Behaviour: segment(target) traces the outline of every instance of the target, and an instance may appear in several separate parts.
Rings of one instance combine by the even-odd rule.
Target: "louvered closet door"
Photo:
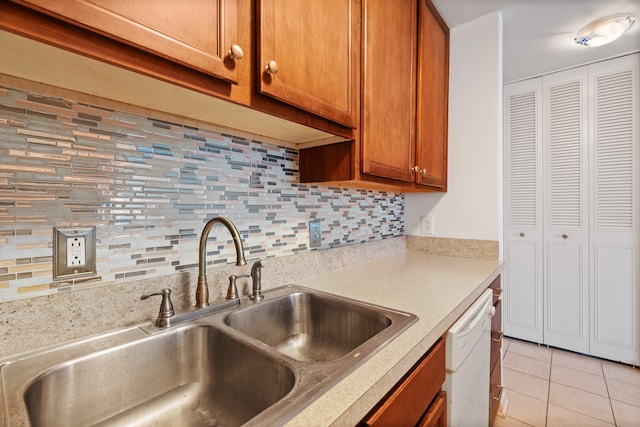
[[[587,178],[586,172],[588,147],[587,106],[587,67],[543,76],[543,117],[544,187],[545,191],[544,204],[544,343],[575,351],[587,353],[589,349],[588,257]]]
[[[640,318],[638,313],[640,305],[639,248],[639,219],[640,213],[638,209],[639,175],[638,97],[640,89],[639,79],[640,55],[638,54],[589,66],[590,88],[590,115],[589,143],[591,162],[591,269],[590,274],[591,310],[591,354],[636,365],[640,364],[639,341]]]
[[[505,129],[505,241],[506,263],[504,277],[504,292],[505,307],[503,313],[505,335],[541,343],[543,338],[542,250],[541,191],[541,126],[542,80],[538,78],[508,85],[504,89]]]

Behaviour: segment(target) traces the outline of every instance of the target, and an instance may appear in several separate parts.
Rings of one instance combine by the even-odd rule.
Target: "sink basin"
[[[251,307],[232,312],[226,317],[225,322],[230,326],[272,347],[294,359],[305,362],[326,362],[341,358],[392,324],[391,317],[377,309],[345,299],[323,294],[308,292],[296,292],[262,302]]]
[[[146,323],[42,349],[0,360],[0,426],[144,426],[267,426],[282,425],[369,358],[417,319],[415,315],[368,304],[297,286],[288,285],[265,291],[263,301],[255,302],[246,297],[234,302],[220,302],[211,307],[179,313],[173,318],[171,327],[162,329]]]
[[[37,377],[26,389],[24,398],[31,426],[64,426],[113,425],[132,426],[171,425],[216,426],[241,425],[285,396],[293,387],[295,380],[293,371],[281,362],[250,347],[210,326],[196,325],[174,330],[170,333],[155,336],[59,365]]]

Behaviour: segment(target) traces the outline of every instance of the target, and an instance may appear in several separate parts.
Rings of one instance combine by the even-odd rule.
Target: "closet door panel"
[[[583,67],[543,77],[543,126],[544,204],[545,278],[544,291],[545,297],[544,310],[545,314],[544,343],[580,352],[588,352],[589,346],[588,262],[587,161],[588,134],[587,119],[587,68]]]
[[[636,310],[637,292],[636,285],[638,278],[634,267],[634,260],[638,257],[635,249],[631,247],[620,247],[598,244],[593,246],[593,281],[594,285],[593,294],[594,299],[593,310],[593,329],[592,338],[594,355],[622,360],[633,363],[624,356],[624,350],[633,351],[637,345],[637,322],[624,320],[628,319],[637,319]],[[608,347],[612,351],[611,345],[619,351],[613,352],[604,350]]]
[[[541,137],[542,79],[538,78],[505,86],[504,95],[505,117],[505,224],[506,262],[504,280],[504,330],[506,335],[540,343],[543,339],[543,279],[542,200]]]
[[[638,164],[639,166],[638,106],[640,55],[636,54],[589,66],[590,87],[589,136],[591,195],[591,224],[590,229],[591,249],[590,284],[591,306],[591,354],[636,365],[640,364],[640,299],[639,254],[640,246],[638,198],[640,190]]]
[[[542,298],[542,276],[540,266],[542,261],[540,256],[541,250],[541,242],[510,239],[507,243],[507,251],[508,267],[505,272],[505,294],[506,308],[504,312],[504,331],[507,336],[514,337],[540,343],[543,339],[542,332],[542,305],[538,303]]]
[[[587,288],[583,285],[586,281],[584,260],[587,248],[582,243],[551,242],[547,243],[547,292],[545,302],[545,344],[556,346],[582,352],[588,352],[588,304],[581,304],[587,298]]]

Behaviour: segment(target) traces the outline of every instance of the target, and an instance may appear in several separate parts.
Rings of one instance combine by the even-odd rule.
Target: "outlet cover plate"
[[[54,228],[53,239],[53,281],[72,279],[94,275],[96,274],[96,226],[91,227],[63,228]]]
[[[427,235],[433,235],[433,217],[428,215],[426,215],[421,217],[421,233]]]
[[[309,236],[310,242],[309,244],[310,248],[317,248],[321,246],[321,221],[315,220],[317,221],[309,221]]]

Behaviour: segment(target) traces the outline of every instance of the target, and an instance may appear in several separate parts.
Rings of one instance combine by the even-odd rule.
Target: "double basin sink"
[[[0,361],[1,389],[0,425],[15,426],[195,426],[282,425],[386,344],[417,319],[414,315],[296,286],[289,285],[264,292],[265,299],[257,304],[246,298],[178,315],[170,328],[162,329],[147,325],[139,325]]]

